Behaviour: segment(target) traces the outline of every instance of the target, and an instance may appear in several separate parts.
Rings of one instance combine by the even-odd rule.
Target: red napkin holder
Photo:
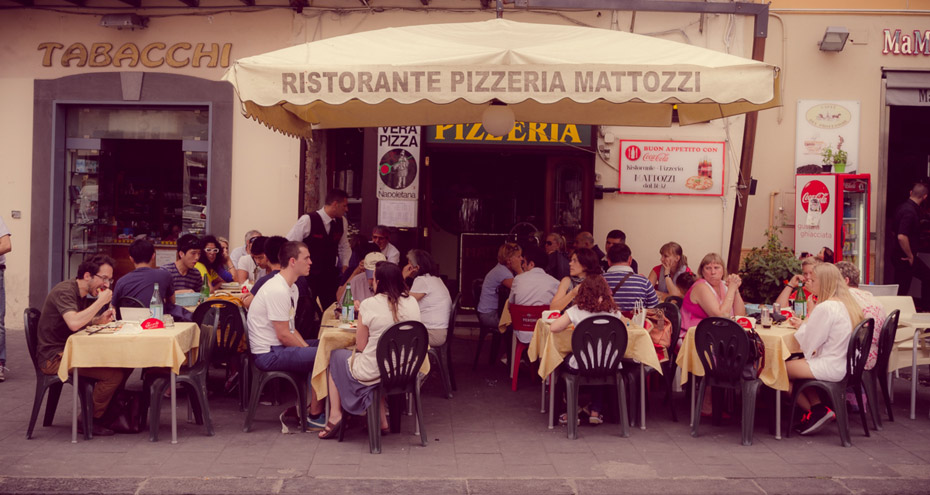
[[[148,318],[141,323],[141,327],[145,330],[152,329],[158,329],[165,328],[164,324],[161,320],[154,318]]]
[[[547,319],[551,320],[553,319],[557,319],[561,316],[560,312],[556,311],[551,312],[547,318]]]
[[[751,320],[747,318],[743,317],[737,319],[737,323],[742,327],[745,329],[751,329],[753,328],[753,324]]]

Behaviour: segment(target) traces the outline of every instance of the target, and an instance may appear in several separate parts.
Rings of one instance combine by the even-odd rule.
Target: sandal
[[[560,425],[565,426],[563,425],[567,425],[568,421],[567,413],[562,413],[559,417],[558,421]],[[580,424],[580,420],[576,419],[576,424]]]
[[[327,422],[325,428],[318,437],[321,439],[331,439],[336,438],[339,433],[343,427],[344,422],[344,418],[334,425],[332,422]]]
[[[591,414],[588,419],[589,424],[594,425],[598,425],[603,423],[604,422],[603,417],[598,411],[592,411]]]

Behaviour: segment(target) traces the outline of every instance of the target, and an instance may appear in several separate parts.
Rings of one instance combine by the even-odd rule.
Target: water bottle
[[[354,309],[354,301],[352,295],[351,288],[350,284],[346,284],[346,288],[341,305],[342,307],[342,322],[349,322],[355,320]]]
[[[802,319],[806,318],[807,314],[807,298],[803,287],[803,283],[799,283],[793,305],[794,312],[796,317]]]
[[[161,298],[160,294],[159,287],[158,283],[155,283],[152,297],[150,301],[150,305],[149,307],[152,313],[152,317],[163,321],[163,317],[164,313],[162,296]]]

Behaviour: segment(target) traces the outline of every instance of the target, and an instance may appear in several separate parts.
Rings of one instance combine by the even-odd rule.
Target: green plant
[[[832,147],[828,147],[824,148],[821,154],[822,156],[822,160],[824,165],[832,165],[834,160]]]
[[[740,292],[745,301],[766,304],[771,304],[776,300],[784,285],[784,281],[789,279],[796,273],[801,273],[801,262],[795,256],[792,250],[783,245],[778,235],[781,230],[776,227],[771,227],[765,231],[767,241],[763,247],[755,247],[744,258],[739,274],[742,280]]]

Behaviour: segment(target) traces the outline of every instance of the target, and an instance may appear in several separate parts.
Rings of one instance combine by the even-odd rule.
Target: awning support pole
[[[736,273],[739,269],[741,251],[744,233],[749,190],[758,120],[758,111],[746,113],[740,161],[740,172],[737,178],[737,187],[736,194],[743,197],[734,202],[734,213],[727,262],[727,273]],[[752,60],[763,61],[765,48],[765,37],[753,36]],[[758,25],[754,31],[758,33]]]

